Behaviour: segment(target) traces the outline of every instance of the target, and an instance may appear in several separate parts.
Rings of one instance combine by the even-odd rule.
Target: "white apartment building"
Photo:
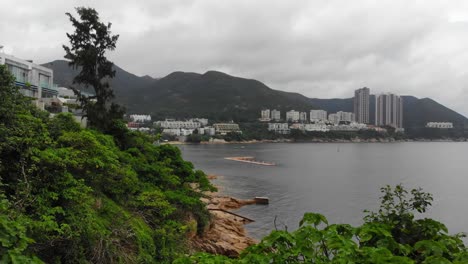
[[[291,111],[286,112],[286,121],[291,122],[295,122],[299,121],[300,115],[300,113],[299,112],[294,110],[289,110]]]
[[[265,110],[261,110],[261,116],[260,121],[265,121],[267,122],[271,120],[270,115],[270,110],[268,109],[263,109]]]
[[[336,113],[338,115],[339,121],[353,122],[355,121],[355,117],[354,113],[348,112],[347,112],[340,111]]]
[[[26,96],[38,99],[55,97],[58,95],[58,91],[56,87],[53,83],[53,70],[34,63],[31,61],[23,60],[7,54],[0,52],[0,65],[6,65],[11,74],[15,77],[15,85],[19,87],[21,92]]]
[[[281,120],[281,112],[279,110],[273,109],[271,112],[271,117],[270,115],[271,120],[277,121]]]
[[[179,121],[168,119],[164,121],[158,121],[154,122],[155,125],[161,127],[161,128],[176,129],[195,129],[200,128],[202,124],[200,122],[188,121]]]
[[[303,122],[307,121],[307,113],[305,112],[300,112],[299,119],[299,120]]]
[[[268,126],[268,131],[274,131],[275,133],[282,134],[289,134],[290,132],[289,126],[288,123],[269,123]]]
[[[333,123],[334,124],[338,124],[340,120],[339,115],[335,113],[331,113],[333,114],[329,114],[328,117],[329,122]]]
[[[146,122],[150,122],[151,120],[151,116],[149,115],[143,115],[133,114],[135,115],[130,115],[130,119],[135,122],[143,123]]]
[[[427,128],[431,128],[446,129],[452,129],[453,127],[453,123],[449,122],[428,122],[426,125]]]
[[[327,111],[321,110],[311,110],[310,113],[310,120],[311,122],[326,121],[327,119]]]

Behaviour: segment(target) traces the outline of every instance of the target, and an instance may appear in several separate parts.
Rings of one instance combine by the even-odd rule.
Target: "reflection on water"
[[[305,212],[318,212],[323,214],[333,223],[349,223],[355,225],[360,225],[364,209],[374,209],[378,206],[379,188],[387,184],[393,185],[402,183],[409,188],[420,187],[434,195],[435,201],[428,215],[445,223],[451,233],[468,231],[468,196],[466,192],[468,181],[468,143],[406,143],[312,144],[290,144],[210,145],[179,145],[185,159],[192,161],[197,169],[201,169],[210,174],[223,175],[213,182],[221,186],[223,193],[240,198],[252,198],[256,196],[268,196],[271,204],[246,206],[237,211],[256,221],[246,226],[252,236],[259,238],[267,234],[274,229],[274,219],[277,215],[277,227],[287,226],[289,230],[294,230]],[[232,161],[223,158],[232,156],[252,156],[256,159],[275,163],[278,166],[264,166]]]

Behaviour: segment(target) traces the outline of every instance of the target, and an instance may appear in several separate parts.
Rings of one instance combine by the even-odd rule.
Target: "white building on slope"
[[[58,93],[57,87],[53,83],[53,70],[34,63],[32,61],[20,59],[10,55],[0,52],[0,65],[5,65],[9,71],[15,78],[15,85],[19,87],[21,92],[26,96],[38,99],[37,102],[41,102],[41,98],[52,98],[57,97]]]
[[[426,125],[427,128],[431,128],[446,129],[452,129],[453,127],[453,123],[449,122],[428,122]]]
[[[270,109],[263,109],[265,110],[261,110],[261,116],[260,121],[267,122],[271,120],[270,115]]]
[[[282,120],[281,119],[281,112],[279,110],[273,109],[271,112],[271,120],[276,121]]]
[[[321,110],[311,110],[310,113],[310,121],[313,122],[326,121],[327,119],[327,111]]]
[[[278,134],[289,134],[290,132],[289,126],[288,123],[269,123],[268,126],[268,131],[273,131]]]
[[[291,111],[286,112],[286,121],[291,122],[295,122],[299,121],[300,115],[300,113],[299,112],[294,110],[289,110]]]

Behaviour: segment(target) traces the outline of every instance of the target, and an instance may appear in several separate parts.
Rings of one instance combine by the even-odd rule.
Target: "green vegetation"
[[[74,83],[95,88],[96,102],[90,102],[94,97],[79,97],[91,123],[91,129],[82,129],[69,113],[49,117],[49,113],[37,109],[31,103],[31,99],[22,95],[14,85],[14,79],[4,66],[0,64],[0,263],[257,263],[468,263],[468,252],[459,235],[449,235],[446,226],[432,219],[416,219],[413,212],[424,213],[431,204],[432,196],[419,190],[406,191],[402,186],[384,187],[381,206],[378,212],[368,212],[363,225],[355,227],[345,224],[329,224],[324,216],[312,213],[305,214],[298,230],[291,232],[276,230],[256,245],[249,248],[237,259],[200,253],[188,257],[187,234],[195,232],[202,233],[209,222],[210,215],[201,200],[202,191],[215,191],[203,171],[195,170],[192,164],[183,160],[179,149],[168,145],[156,146],[151,143],[160,138],[129,131],[121,118],[123,110],[111,101],[113,93],[105,79],[114,77],[113,65],[104,56],[105,50],[114,48],[118,37],[110,35],[109,26],[101,23],[94,9],[78,8],[79,20],[68,14],[77,31],[69,36],[72,46],[65,49],[72,65],[80,69]],[[244,86],[246,80],[226,76],[210,71],[197,84],[200,88],[206,84],[205,78],[220,89],[219,94],[225,94],[225,88]],[[231,133],[225,136],[226,140],[236,141],[257,137],[253,128],[244,134]],[[239,103],[233,108],[245,110],[233,111],[229,108],[220,114],[237,113],[240,118],[249,105],[239,99]],[[247,90],[259,85],[265,94],[273,91],[257,82],[246,86]],[[294,105],[296,99],[303,103],[303,98],[284,93]],[[189,139],[195,142],[203,141],[203,136],[195,134]]]
[[[429,194],[424,192],[420,189],[405,190],[400,184],[393,188],[387,186],[382,188],[381,206],[377,212],[367,212],[363,225],[356,227],[346,224],[329,224],[326,218],[322,215],[314,213],[306,213],[300,223],[299,229],[295,231],[275,230],[258,244],[246,249],[238,259],[234,259],[202,253],[179,259],[175,263],[323,263],[360,263],[364,264],[385,263],[423,263],[427,264],[468,263],[468,251],[462,240],[463,234],[449,235],[446,227],[441,223],[429,218],[416,219],[414,213],[424,213],[431,204],[433,197]]]
[[[202,171],[195,171],[192,164],[183,160],[178,149],[168,145],[154,146],[152,137],[127,130],[121,120],[113,120],[112,130],[106,134],[94,129],[81,129],[70,114],[61,114],[49,119],[49,114],[35,108],[28,99],[21,95],[13,84],[13,78],[4,66],[0,67],[0,263],[147,263],[170,262],[186,250],[185,235],[194,226],[186,224],[188,219],[196,219],[196,229],[199,233],[209,221],[209,214],[200,200],[202,194],[191,187],[192,183],[198,185],[200,190],[214,190]]]
[[[113,130],[106,134],[94,129],[81,129],[69,113],[49,118],[48,113],[38,110],[13,86],[13,79],[4,66],[0,67],[0,263],[171,263],[325,263],[468,263],[468,253],[460,234],[450,235],[442,223],[427,218],[416,219],[414,213],[424,213],[431,204],[432,196],[417,189],[408,192],[401,186],[382,188],[381,208],[376,212],[368,212],[361,226],[355,227],[345,224],[330,224],[323,215],[306,213],[297,231],[275,230],[258,244],[247,249],[236,259],[202,253],[187,256],[186,233],[202,232],[209,220],[209,214],[200,199],[202,194],[191,187],[196,184],[199,190],[213,190],[204,173],[193,169],[193,165],[183,160],[178,149],[168,145],[154,146],[152,137],[127,130],[121,120],[113,120]]]
[[[114,51],[119,35],[111,35],[111,23],[105,24],[100,22],[98,12],[91,8],[78,7],[76,10],[79,16],[78,20],[69,13],[66,13],[75,29],[75,32],[67,35],[70,41],[70,47],[64,45],[63,47],[66,53],[65,58],[69,59],[69,65],[80,69],[77,75],[73,79],[73,84],[81,85],[85,87],[94,89],[94,96],[83,95],[80,90],[73,88],[76,95],[85,115],[88,119],[89,125],[102,131],[108,131],[113,129],[112,126],[113,119],[123,119],[124,110],[119,105],[111,101],[115,96],[107,80],[112,79],[115,75],[115,70],[113,70],[113,63],[108,60],[104,55],[107,50]]]

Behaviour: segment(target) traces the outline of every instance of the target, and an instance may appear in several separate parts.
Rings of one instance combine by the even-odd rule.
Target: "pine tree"
[[[114,94],[109,84],[109,80],[115,76],[115,70],[113,70],[113,63],[107,59],[105,55],[106,51],[111,51],[115,49],[119,35],[112,35],[111,30],[111,23],[105,24],[101,22],[97,11],[92,8],[80,7],[76,8],[79,18],[75,18],[72,14],[66,13],[76,30],[71,34],[67,33],[70,42],[70,46],[62,45],[66,53],[65,58],[69,60],[69,65],[80,70],[79,74],[73,79],[73,84],[81,85],[88,89],[94,89],[94,95],[90,96],[83,95],[81,91],[76,88],[73,89],[77,95],[84,113],[84,116],[88,118],[89,125],[102,131],[106,131],[110,130],[114,120],[122,118],[124,111],[122,107],[112,101],[114,98]]]

